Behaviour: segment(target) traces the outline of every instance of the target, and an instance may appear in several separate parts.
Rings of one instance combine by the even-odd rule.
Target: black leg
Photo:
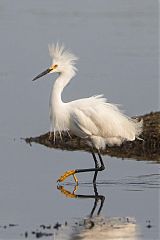
[[[97,213],[97,216],[100,215],[101,211],[102,210],[105,199],[105,197],[101,195],[100,197],[99,195],[99,197],[101,201],[101,203],[99,209]]]
[[[99,198],[95,197],[94,205],[90,214],[90,219],[92,217],[94,212],[97,207],[98,199]]]
[[[95,168],[98,169],[99,167],[98,160],[97,162],[96,156],[94,152],[92,152],[92,154],[95,164]],[[93,182],[95,185],[96,181],[97,175],[98,174],[98,170],[96,170],[93,178]]]
[[[57,182],[61,182],[65,180],[68,177],[72,175],[73,175],[74,179],[76,183],[77,184],[78,184],[78,180],[75,175],[76,173],[85,172],[90,172],[94,171],[95,173],[93,178],[93,182],[94,184],[96,183],[96,179],[97,177],[98,171],[101,171],[105,169],[105,167],[101,156],[99,151],[98,149],[98,153],[97,151],[100,160],[101,166],[99,166],[95,153],[93,151],[91,152],[95,163],[95,168],[82,169],[70,170],[65,172],[57,181]]]
[[[93,158],[95,162],[95,168],[98,169],[100,170],[96,170],[94,176],[93,181],[94,185],[96,183],[96,179],[97,177],[98,171],[101,171],[105,169],[105,168],[102,158],[100,154],[100,152],[98,149],[98,153],[97,151],[100,160],[101,166],[99,167],[98,161],[97,161],[95,153],[93,151],[92,154]]]
[[[100,160],[101,166],[99,166],[98,161],[97,161],[95,153],[92,151],[92,155],[95,163],[95,168],[83,169],[77,169],[76,168],[75,173],[85,172],[89,172],[94,171],[95,173],[93,178],[93,182],[94,184],[96,183],[96,179],[97,177],[98,171],[101,171],[105,169],[105,167],[101,156],[99,150],[98,151],[98,155]]]
[[[94,213],[95,213],[95,211],[97,207],[98,202],[100,201],[100,205],[98,210],[97,212],[97,216],[100,215],[101,209],[102,211],[104,200],[105,202],[105,197],[103,195],[99,195],[97,189],[96,184],[94,184],[93,187],[94,191],[94,195],[85,195],[75,194],[75,189],[76,191],[78,187],[76,186],[73,192],[74,193],[72,193],[64,188],[64,186],[57,186],[57,189],[61,191],[65,196],[71,198],[75,198],[88,199],[88,198],[96,200],[94,202],[94,204],[90,213],[89,217],[92,218]]]
[[[105,197],[103,195],[99,195],[97,189],[96,184],[94,184],[93,187],[94,187],[95,199],[94,205],[90,214],[90,217],[92,217],[97,206],[98,201],[100,200],[101,201],[100,206],[97,213],[97,216],[100,215],[101,209],[102,211],[104,200],[105,202]]]
[[[100,169],[101,168],[103,171],[105,168],[101,155],[99,149],[98,151],[98,155],[100,160],[101,165]]]

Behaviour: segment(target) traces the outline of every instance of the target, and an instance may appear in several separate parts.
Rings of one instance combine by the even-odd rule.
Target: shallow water
[[[67,198],[63,191],[58,190],[56,180],[65,170],[92,166],[93,161],[88,153],[54,150],[35,144],[31,147],[19,138],[29,136],[36,136],[49,130],[48,104],[52,75],[36,83],[31,82],[32,78],[49,66],[50,62],[47,50],[47,44],[58,40],[64,43],[78,55],[79,59],[77,66],[79,71],[76,77],[65,91],[63,97],[65,101],[82,97],[103,93],[112,102],[121,104],[129,116],[139,115],[158,110],[158,14],[158,1],[143,0],[139,1],[124,0],[86,1],[55,1],[24,1],[16,0],[13,5],[7,0],[0,0],[0,7],[1,52],[0,65],[0,107],[1,111],[0,124],[0,151],[1,155],[0,164],[0,239],[30,239],[43,236],[38,233],[48,233],[52,235],[42,237],[49,239],[87,239],[103,235],[101,239],[128,239],[158,239],[159,229],[159,165],[151,162],[142,162],[112,158],[105,156],[104,161],[107,169],[98,175],[97,191],[99,195],[105,198],[99,217],[95,217],[100,203],[100,199],[93,215],[92,223],[88,222],[88,217],[94,207],[95,197],[76,197],[72,194],[74,187],[72,178],[62,186],[71,193]],[[92,174],[78,174],[80,184],[75,194],[96,196],[92,184]],[[57,222],[63,225],[59,227],[55,226]]]

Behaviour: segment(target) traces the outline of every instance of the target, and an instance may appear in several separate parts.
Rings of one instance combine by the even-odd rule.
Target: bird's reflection
[[[73,191],[72,193],[64,188],[64,186],[57,186],[57,189],[61,191],[61,193],[63,193],[66,197],[73,198],[92,199],[95,199],[93,207],[89,215],[90,218],[92,218],[95,211],[97,207],[98,202],[100,202],[100,204],[99,208],[97,212],[97,216],[100,215],[105,199],[106,198],[102,195],[99,195],[97,190],[97,186],[98,185],[94,184],[93,183],[94,195],[88,195],[82,194],[84,195],[76,194],[76,192],[78,189],[78,185],[75,186]]]
[[[56,232],[55,239],[58,240],[68,240],[66,239],[74,240],[78,239],[91,240],[98,240],[96,239],[105,240],[115,240],[113,239],[120,240],[124,239],[129,240],[138,240],[138,229],[134,219],[129,217],[104,217],[102,211],[105,199],[105,196],[99,195],[97,185],[93,185],[94,194],[90,195],[82,194],[84,195],[76,194],[79,186],[75,186],[73,192],[66,190],[64,186],[58,186],[57,189],[61,191],[62,194],[69,198],[93,199],[94,199],[94,203],[89,216],[83,218],[79,218],[75,221],[66,225],[62,225],[62,227]]]

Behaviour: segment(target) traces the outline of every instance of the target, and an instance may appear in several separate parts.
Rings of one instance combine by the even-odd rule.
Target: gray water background
[[[12,223],[17,223],[32,229],[33,225],[44,223],[49,224],[54,224],[58,221],[70,220],[75,217],[83,217],[89,213],[93,204],[93,200],[83,200],[67,199],[58,192],[56,180],[65,170],[77,168],[89,167],[93,165],[93,161],[88,153],[78,152],[70,152],[48,149],[39,145],[28,146],[19,138],[39,135],[49,130],[48,104],[51,86],[56,76],[50,75],[34,83],[30,80],[39,73],[47,68],[51,63],[48,53],[48,44],[54,42],[62,42],[80,58],[77,64],[78,72],[76,76],[65,90],[63,96],[64,102],[79,98],[103,93],[110,102],[121,104],[126,113],[131,116],[144,114],[159,109],[158,56],[158,1],[144,0],[114,0],[50,1],[40,1],[0,0],[0,111],[0,225]],[[112,158],[105,156],[104,161],[107,169],[97,177],[99,183],[116,181],[123,184],[98,184],[99,193],[105,195],[106,199],[103,209],[103,216],[134,216],[142,232],[142,239],[158,239],[159,223],[159,187],[152,176],[159,173],[159,165],[150,163]],[[137,182],[139,176],[148,183],[144,186],[130,186],[127,181],[128,177]],[[92,185],[86,185],[80,184],[79,193],[93,193]],[[80,183],[91,182],[92,174],[81,174],[79,176]],[[0,231],[0,237],[12,239],[12,235]],[[153,227],[148,230],[146,220],[151,220]],[[143,175],[148,176],[148,180],[143,179]],[[153,181],[153,189],[149,183]]]

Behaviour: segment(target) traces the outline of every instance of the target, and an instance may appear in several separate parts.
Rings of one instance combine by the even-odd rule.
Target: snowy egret
[[[75,135],[85,140],[91,148],[91,152],[95,163],[95,168],[70,170],[65,172],[58,180],[60,182],[64,181],[68,176],[73,175],[75,182],[78,183],[75,173],[94,171],[93,183],[97,182],[96,181],[98,171],[104,170],[105,168],[100,152],[100,150],[105,148],[106,144],[110,146],[115,145],[120,145],[124,141],[134,141],[141,134],[143,123],[124,115],[115,104],[108,103],[106,99],[102,95],[98,95],[87,98],[80,99],[66,103],[62,101],[61,96],[64,88],[76,74],[76,70],[75,64],[77,57],[69,51],[65,50],[63,45],[58,44],[49,46],[49,52],[52,59],[52,65],[46,70],[34,78],[33,81],[34,81],[48,73],[59,73],[58,77],[54,83],[51,92],[49,110],[50,108],[51,133],[54,132],[54,141],[55,139],[55,133],[57,130],[61,136],[61,131],[71,131]],[[97,153],[100,161],[100,165],[97,159],[95,153]]]

